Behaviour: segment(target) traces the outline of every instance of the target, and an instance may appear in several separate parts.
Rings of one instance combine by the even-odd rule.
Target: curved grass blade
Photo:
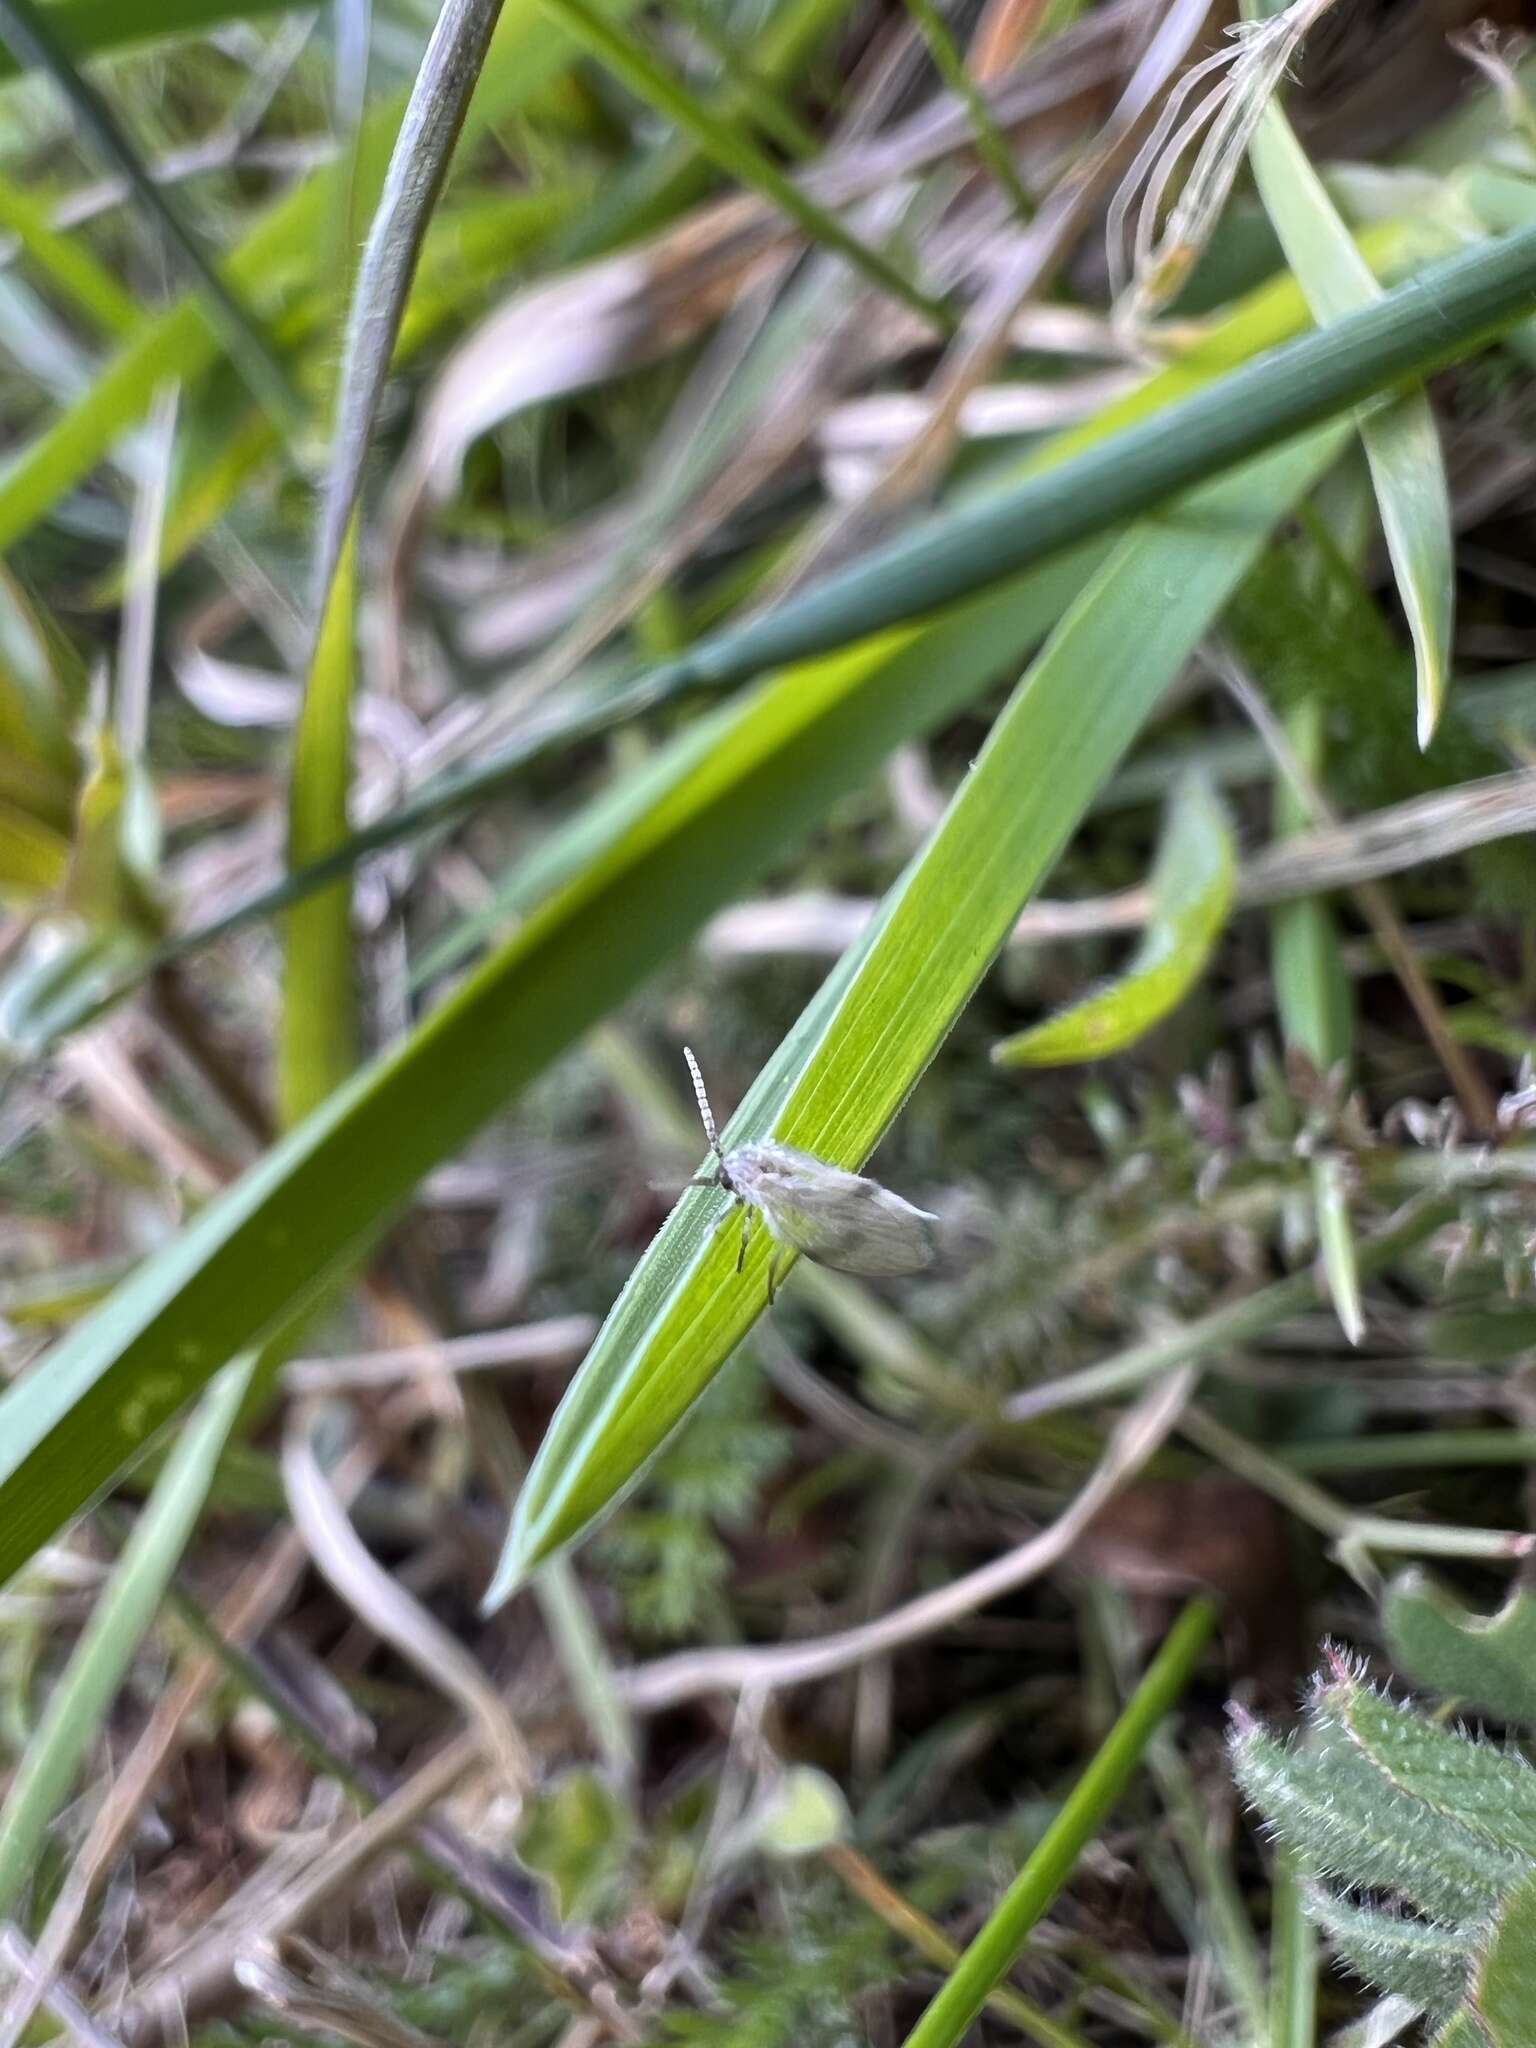
[[[1216,1627],[1217,1607],[1202,1596],[1187,1604],[1104,1740],[1041,1840],[904,2043],[904,2048],[953,2048],[964,2040],[991,1990],[1014,1964],[1029,1933],[1050,1907],[1089,1842],[1104,1825],[1156,1731],[1189,1682],[1198,1659]]]
[[[317,540],[313,596],[317,621],[324,616],[358,496],[373,425],[423,241],[495,29],[503,0],[447,0],[436,22],[406,106],[362,256],[349,311],[340,377],[338,411]]]
[[[745,188],[759,193],[826,249],[842,256],[876,286],[906,304],[941,332],[949,332],[955,323],[946,308],[907,277],[883,252],[858,239],[835,214],[815,202],[750,139],[742,122],[725,119],[674,79],[633,36],[613,24],[588,0],[542,0],[548,11],[636,93],[674,122],[710,157]]]
[[[1235,848],[1227,814],[1210,780],[1197,774],[1184,777],[1171,796],[1165,837],[1151,878],[1152,914],[1132,961],[1112,982],[1057,1015],[994,1046],[991,1059],[999,1065],[1048,1066],[1097,1059],[1128,1048],[1178,1006],[1196,983],[1225,925],[1233,899],[1236,876]]]
[[[903,630],[784,674],[694,723],[643,773],[578,818],[543,851],[542,881],[520,928],[402,1042],[345,1083],[58,1344],[42,1365],[0,1395],[0,1584],[97,1495],[225,1361],[313,1302],[394,1216],[419,1180],[652,972],[721,905],[822,820],[829,802],[872,772],[891,749],[952,715],[1040,638],[1086,570],[1072,557],[927,627]]]
[[[1281,516],[1329,463],[1342,438],[1334,428],[1283,451],[1190,499],[1175,518],[1133,529],[1088,582],[1020,683],[929,842],[890,891],[862,941],[844,957],[721,1134],[726,1149],[763,1138],[796,1147],[839,1167],[860,1168],[922,1074],[1050,864]],[[721,1228],[728,1201],[718,1190],[689,1191],[636,1268],[552,1421],[518,1502],[488,1603],[495,1606],[543,1559],[576,1537],[621,1495],[734,1349],[765,1305],[766,1233],[755,1231],[739,1273],[736,1228]]]
[[[283,997],[277,1059],[278,1100],[284,1127],[293,1125],[352,1071],[358,1057],[350,885],[344,879],[298,903],[285,917]],[[290,785],[288,861],[295,868],[323,855],[347,835],[355,654],[354,641],[357,538],[355,522],[345,542],[324,614],[298,720]]]
[[[1454,545],[1449,491],[1438,433],[1427,392],[1418,387],[1392,403],[1364,408],[1357,419],[1392,565],[1414,645],[1417,677],[1417,731],[1420,748],[1428,747],[1439,720],[1450,670],[1454,596]],[[1261,198],[1290,265],[1323,327],[1378,303],[1382,292],[1279,105],[1270,103],[1249,144],[1250,159]]]

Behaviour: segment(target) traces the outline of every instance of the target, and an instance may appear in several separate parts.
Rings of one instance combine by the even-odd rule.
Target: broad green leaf
[[[907,628],[781,675],[694,723],[633,781],[577,818],[543,853],[545,879],[520,928],[402,1042],[345,1083],[61,1342],[39,1368],[0,1394],[0,1584],[99,1492],[225,1361],[314,1300],[396,1214],[418,1180],[639,984],[716,909],[819,822],[835,797],[873,771],[891,748],[949,718],[1041,636],[1085,575],[1084,559],[1070,557],[920,629]]]
[[[1460,2002],[1467,1980],[1469,1950],[1467,1933],[1457,1924],[1410,1919],[1386,1907],[1361,1906],[1318,1888],[1307,1899],[1309,1913],[1326,1934],[1337,1958],[1367,1982],[1406,1998],[1429,2011],[1444,2014]]]
[[[1358,422],[1398,589],[1410,627],[1416,656],[1419,745],[1427,748],[1440,716],[1449,675],[1454,597],[1454,551],[1449,494],[1438,434],[1427,393],[1418,388],[1395,400],[1361,410]],[[1279,107],[1275,102],[1266,109],[1248,149],[1262,199],[1288,260],[1321,325],[1328,326],[1379,301],[1381,290]]]
[[[1394,1662],[1414,1683],[1489,1711],[1517,1727],[1536,1730],[1536,1595],[1528,1588],[1518,1588],[1494,1616],[1476,1615],[1416,1569],[1401,1573],[1390,1585],[1382,1605],[1384,1631]]]
[[[1513,1849],[1536,1868],[1536,1771],[1520,1755],[1464,1735],[1360,1682],[1353,1669],[1344,1665],[1315,1695],[1310,1710],[1313,1726],[1323,1738],[1346,1741],[1391,1784],[1452,1824],[1464,1826],[1503,1848]]]
[[[1192,498],[1175,518],[1134,529],[1094,574],[1016,690],[929,842],[886,897],[868,933],[844,959],[761,1075],[722,1136],[727,1146],[770,1137],[843,1167],[859,1167],[896,1114],[966,1003],[1022,907],[1278,519],[1325,467],[1341,441],[1336,428],[1295,445]],[[519,1499],[490,1600],[495,1605],[534,1565],[575,1537],[619,1496],[725,1361],[765,1305],[766,1233],[755,1230],[742,1272],[723,1194],[700,1189],[685,1196],[637,1267],[551,1423]]]
[[[356,997],[349,881],[344,878],[291,908],[284,921],[284,974],[277,1071],[278,1098],[284,1126],[293,1125],[351,1072],[357,1058]],[[321,857],[347,835],[355,652],[356,526],[345,542],[319,632],[298,722],[289,794],[288,865],[296,868]]]
[[[1165,835],[1151,879],[1152,911],[1134,956],[1120,976],[1059,1014],[994,1046],[991,1058],[999,1065],[1050,1066],[1103,1058],[1135,1043],[1180,1004],[1198,980],[1226,923],[1235,887],[1236,861],[1230,823],[1212,784],[1194,774],[1183,779],[1171,795]]]

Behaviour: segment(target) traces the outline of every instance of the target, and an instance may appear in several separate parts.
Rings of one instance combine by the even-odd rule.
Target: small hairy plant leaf
[[[1313,1723],[1318,1729],[1354,1744],[1391,1783],[1437,1813],[1536,1863],[1536,1771],[1519,1755],[1461,1735],[1392,1700],[1343,1671],[1313,1699]]]
[[[1307,1871],[1316,1876],[1397,1893],[1415,1909],[1432,1917],[1460,1923],[1486,1917],[1523,1873],[1521,1861],[1399,1791],[1351,1745],[1335,1735],[1322,1737],[1322,1747],[1279,1742],[1256,1726],[1240,1731],[1233,1744],[1234,1771],[1240,1785]]]
[[[1494,1616],[1473,1615],[1416,1568],[1398,1575],[1389,1588],[1382,1608],[1386,1638],[1395,1663],[1412,1682],[1475,1705],[1520,1727],[1536,1727],[1536,1597],[1527,1589],[1518,1589]]]
[[[1458,1926],[1409,1919],[1384,1909],[1359,1906],[1316,1887],[1307,1897],[1307,1909],[1330,1939],[1338,1956],[1359,1976],[1380,1990],[1407,1998],[1437,2017],[1448,2015],[1465,1995],[1469,1960],[1466,1935]]]

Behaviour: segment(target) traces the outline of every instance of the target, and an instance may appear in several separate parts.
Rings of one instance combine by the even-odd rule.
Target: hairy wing
[[[874,1277],[903,1275],[925,1269],[937,1255],[936,1219],[870,1179],[826,1164],[786,1147],[763,1145],[744,1149],[745,1156],[733,1157],[733,1167],[742,1195],[761,1210],[774,1236],[818,1263],[838,1271]]]

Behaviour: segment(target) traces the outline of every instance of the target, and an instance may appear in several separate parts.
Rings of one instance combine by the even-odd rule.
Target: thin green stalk
[[[832,213],[814,202],[746,137],[740,126],[727,122],[677,82],[633,37],[601,16],[583,0],[544,0],[545,9],[592,51],[639,96],[690,134],[699,147],[735,179],[758,193],[797,223],[812,240],[842,255],[880,289],[897,297],[943,333],[953,331],[954,321],[947,309],[904,275],[884,254],[859,239]]]
[[[1303,1885],[1289,1855],[1283,1850],[1277,1853],[1272,1890],[1272,1920],[1270,1954],[1270,2003],[1268,2048],[1315,2048],[1317,2021],[1318,1936],[1316,1927],[1305,1911]]]
[[[935,66],[948,89],[964,104],[974,133],[978,154],[1010,198],[1021,220],[1032,219],[1036,206],[1021,180],[1006,139],[999,130],[985,98],[977,86],[934,0],[906,0],[906,5],[923,36]]]
[[[1309,1269],[1293,1275],[1164,1334],[1129,1347],[1098,1364],[1024,1391],[1004,1404],[1003,1417],[1010,1422],[1026,1422],[1056,1409],[1116,1397],[1185,1362],[1243,1343],[1315,1301],[1325,1277]],[[1362,1277],[1382,1270],[1454,1216],[1454,1205],[1446,1200],[1428,1201],[1359,1249],[1359,1271]]]
[[[730,93],[721,95],[724,104],[737,103],[788,154],[801,160],[813,156],[819,145],[813,132],[783,100],[773,84],[755,69],[749,55],[738,50],[730,33],[714,20],[704,0],[669,0],[670,11],[682,19],[721,65]]]
[[[1536,1431],[1505,1428],[1437,1429],[1287,1444],[1277,1448],[1276,1455],[1289,1468],[1301,1473],[1351,1475],[1402,1470],[1452,1469],[1488,1465],[1536,1465]]]
[[[1529,1535],[1409,1521],[1355,1512],[1289,1466],[1192,1404],[1183,1411],[1175,1425],[1182,1434],[1233,1473],[1261,1489],[1336,1544],[1363,1551],[1373,1550],[1489,1561],[1506,1561],[1527,1555],[1536,1540]]]
[[[1015,1962],[1031,1929],[1049,1908],[1090,1840],[1099,1831],[1135,1770],[1152,1735],[1181,1694],[1214,1627],[1218,1609],[1203,1596],[1189,1603],[1054,1821],[907,2040],[904,2048],[955,2048],[981,2010],[988,1994]]]

